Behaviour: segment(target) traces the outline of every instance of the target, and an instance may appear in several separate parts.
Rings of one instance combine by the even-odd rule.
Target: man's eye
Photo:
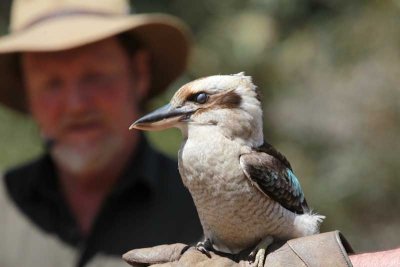
[[[200,93],[199,93],[195,95],[194,94],[193,100],[198,103],[201,104],[207,103],[206,102],[208,99],[208,95],[206,93],[202,92]]]
[[[61,79],[55,78],[56,79],[51,79],[45,82],[44,83],[42,87],[43,90],[47,92],[54,92],[59,90],[59,89],[63,87],[63,81],[62,83]]]
[[[93,88],[91,87],[100,88],[104,86],[108,86],[112,80],[111,76],[99,73],[90,73],[86,75],[85,75],[81,81],[80,82],[84,87]]]

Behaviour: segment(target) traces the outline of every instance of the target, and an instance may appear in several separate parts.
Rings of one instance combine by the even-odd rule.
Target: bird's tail
[[[311,211],[305,214],[297,215],[294,221],[294,235],[297,237],[306,236],[319,233],[319,229],[320,225],[322,222],[326,217],[322,215],[319,215]]]

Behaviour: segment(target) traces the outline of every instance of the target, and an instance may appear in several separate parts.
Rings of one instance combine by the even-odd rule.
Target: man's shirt
[[[193,243],[201,238],[201,228],[195,208],[190,195],[181,182],[177,168],[177,163],[154,150],[143,138],[135,154],[127,165],[123,174],[119,179],[104,202],[95,220],[90,233],[86,238],[81,235],[77,223],[68,207],[59,184],[53,161],[48,154],[28,164],[5,173],[4,182],[5,192],[8,204],[4,209],[17,209],[9,214],[21,214],[20,220],[27,220],[26,226],[37,228],[38,233],[51,238],[52,242],[60,242],[71,250],[71,262],[64,266],[84,266],[91,261],[94,257],[114,255],[120,260],[121,255],[131,249],[175,242]],[[43,253],[42,257],[46,257],[46,253],[52,253],[48,249],[32,248],[32,244],[26,240],[19,243],[14,240],[12,245],[17,247],[15,253],[27,256],[22,250],[31,249]],[[8,245],[2,242],[13,237],[2,238],[2,235],[11,235],[0,231],[0,250]],[[13,223],[4,219],[0,223],[7,224]],[[6,262],[0,258],[0,264]],[[37,266],[32,261],[30,266]]]

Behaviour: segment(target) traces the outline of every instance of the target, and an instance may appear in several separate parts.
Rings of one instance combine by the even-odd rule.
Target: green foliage
[[[400,127],[400,2],[393,0],[374,1],[360,0],[353,1],[337,0],[264,0],[188,1],[184,0],[158,1],[139,0],[134,2],[136,12],[167,12],[183,18],[194,31],[194,47],[188,74],[171,86],[165,94],[149,103],[149,109],[164,105],[179,86],[192,79],[207,75],[245,72],[252,77],[263,93],[266,138],[288,157],[301,181],[310,205],[318,212],[327,216],[322,230],[339,229],[346,235],[357,251],[382,249],[399,246],[400,196],[397,191],[400,187],[399,171]],[[37,131],[30,120],[2,109],[0,113],[0,127],[2,154],[0,158],[0,167],[5,168],[27,159],[41,151]],[[150,139],[161,149],[171,155],[176,155],[180,140],[180,133],[175,130],[152,133]]]
[[[2,153],[0,153],[0,172],[19,163],[30,159],[41,152],[41,146],[36,127],[32,121],[32,120],[21,114],[17,114],[4,107],[0,107],[0,146],[2,149]]]

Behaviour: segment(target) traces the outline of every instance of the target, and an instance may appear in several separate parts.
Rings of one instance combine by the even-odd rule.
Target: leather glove
[[[264,263],[264,267],[276,267],[281,266],[289,267],[300,266],[315,267],[319,266],[330,267],[352,266],[347,253],[354,253],[349,244],[339,231],[334,231],[290,240],[283,244],[276,244],[270,245],[273,251],[268,254]],[[182,266],[199,267],[207,266],[216,267],[243,267],[252,266],[248,259],[250,250],[244,251],[237,255],[226,254],[214,251],[210,252],[211,257],[209,257],[193,247],[184,244],[176,243],[178,244],[156,246],[151,248],[135,249],[130,251],[123,255],[123,259],[132,266],[174,267]]]

